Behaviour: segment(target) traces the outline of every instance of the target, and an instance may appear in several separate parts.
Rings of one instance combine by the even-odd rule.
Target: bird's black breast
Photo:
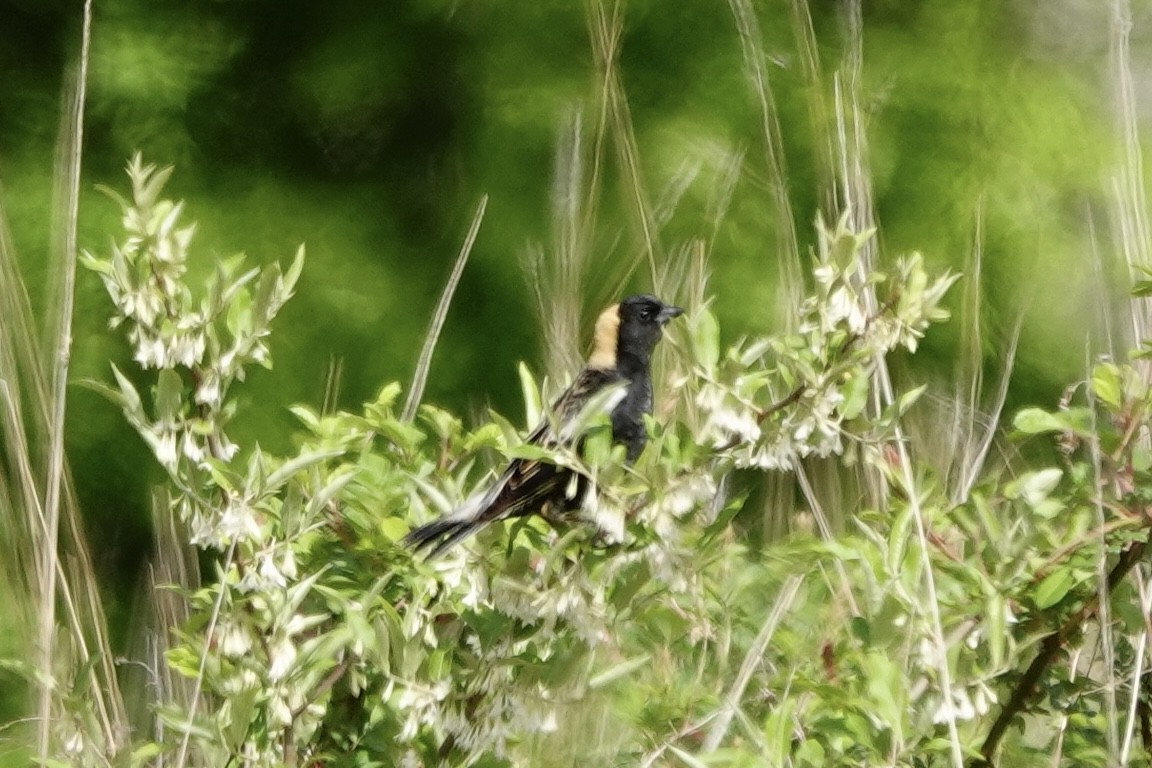
[[[630,379],[625,396],[612,412],[611,421],[614,441],[625,446],[628,463],[634,462],[643,450],[646,440],[646,434],[643,415],[651,413],[653,405],[653,399],[650,381],[647,375],[637,375]]]

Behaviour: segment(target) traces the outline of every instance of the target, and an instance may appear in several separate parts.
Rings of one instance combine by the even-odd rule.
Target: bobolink
[[[579,450],[583,436],[578,433],[586,405],[600,393],[615,388],[605,401],[605,411],[609,408],[613,442],[624,445],[627,462],[632,463],[638,458],[647,440],[643,417],[651,412],[653,403],[650,368],[651,354],[667,322],[684,312],[649,295],[634,295],[603,311],[596,322],[592,354],[574,382],[553,404],[551,418],[547,418],[527,437],[527,443],[547,448],[574,446]],[[515,458],[487,491],[470,499],[458,511],[410,531],[403,542],[417,551],[430,547],[428,557],[434,557],[491,522],[538,513],[553,514],[578,508],[589,486],[588,478],[572,469],[542,460]]]

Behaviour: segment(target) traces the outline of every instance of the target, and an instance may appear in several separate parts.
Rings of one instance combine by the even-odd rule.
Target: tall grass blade
[[[841,202],[854,231],[862,232],[875,227],[870,170],[867,163],[868,148],[861,105],[863,54],[863,30],[861,0],[850,0],[844,8],[846,43],[845,58],[835,79],[839,176]],[[930,557],[931,547],[916,485],[916,473],[904,430],[898,422],[894,426],[892,445],[897,459],[896,473],[912,512],[920,557],[920,574],[925,590],[931,640],[936,649],[938,682],[941,696],[950,706],[954,698],[934,571]],[[878,358],[872,388],[874,413],[879,414],[888,405],[894,402],[894,389],[890,370],[884,358]],[[953,768],[963,768],[963,753],[955,716],[946,719]],[[880,509],[886,508],[889,495],[887,482],[873,471],[867,477],[871,478],[875,506]],[[860,251],[860,277],[877,268],[877,251],[873,240]],[[862,292],[866,302],[866,313],[871,316],[877,312],[879,305],[874,288]]]
[[[813,163],[815,167],[821,211],[828,220],[834,219],[837,208],[834,153],[832,144],[829,140],[829,118],[824,79],[819,58],[819,50],[812,18],[807,0],[791,0],[790,7],[793,36],[797,47],[808,107],[808,115],[814,153]]]
[[[585,184],[596,182],[599,159],[594,159],[591,175],[585,172],[587,151],[584,124],[578,110],[572,109],[558,132],[550,197],[551,239],[549,248],[532,248],[522,261],[535,300],[537,317],[543,331],[543,353],[548,374],[558,379],[579,366],[578,343],[581,331],[582,299],[586,291],[585,279],[590,269],[597,197],[594,189],[586,193]],[[598,153],[603,144],[597,140]]]
[[[55,315],[58,319],[53,330],[54,358],[51,363],[50,415],[48,429],[49,450],[43,513],[43,534],[38,553],[40,557],[39,577],[40,581],[37,666],[42,679],[38,698],[37,751],[43,763],[50,758],[54,688],[52,670],[56,647],[56,602],[58,597],[59,537],[65,469],[63,449],[75,279],[81,160],[88,59],[91,34],[91,0],[86,0],[84,7],[80,52],[74,88],[67,115],[68,123],[63,133],[60,146],[62,157],[58,164],[58,182],[65,193],[63,217],[55,230],[63,233],[59,274],[61,293]],[[109,748],[116,742],[116,734],[106,733]],[[104,717],[105,731],[109,730],[111,723]]]
[[[772,198],[774,220],[776,228],[776,253],[779,259],[780,320],[788,327],[790,317],[786,309],[795,306],[803,292],[803,280],[798,239],[790,200],[782,134],[778,113],[766,66],[767,57],[763,47],[762,36],[751,0],[729,0],[730,9],[735,20],[743,54],[745,75],[759,107],[760,129]]]
[[[423,345],[402,414],[404,420],[411,421],[422,398],[430,368],[434,351],[454,294],[470,255],[482,222],[488,199],[485,194],[479,202],[468,232],[456,260],[449,278],[442,292]]]
[[[627,187],[626,192],[636,224],[640,230],[643,252],[647,262],[651,283],[655,291],[662,292],[658,266],[663,260],[663,249],[659,241],[658,224],[640,172],[639,154],[629,108],[617,64],[623,30],[622,11],[619,1],[614,2],[610,12],[606,7],[606,0],[592,0],[587,11],[594,56],[599,68],[602,81],[607,136],[611,137]]]
[[[791,576],[783,585],[768,615],[765,619],[755,639],[749,647],[731,687],[725,696],[721,711],[713,721],[701,747],[701,751],[706,754],[714,751],[718,748],[729,728],[754,672],[763,661],[768,645],[783,616],[789,609],[803,580],[798,576]]]
[[[1127,0],[1112,0],[1110,40],[1114,94],[1123,150],[1122,161],[1114,181],[1115,206],[1120,243],[1125,261],[1134,280],[1140,277],[1145,269],[1152,268],[1152,240],[1148,218],[1148,208],[1135,93],[1130,60],[1131,9]],[[1152,331],[1152,298],[1139,297],[1131,299],[1131,321],[1134,346],[1150,338]],[[1152,367],[1147,360],[1139,364],[1147,380],[1152,380]]]

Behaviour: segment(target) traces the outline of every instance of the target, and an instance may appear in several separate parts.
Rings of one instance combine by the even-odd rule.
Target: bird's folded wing
[[[584,368],[575,380],[555,402],[546,418],[527,438],[528,443],[545,447],[560,446],[570,446],[586,431],[592,420],[601,414],[610,413],[626,395],[626,382],[615,371]]]

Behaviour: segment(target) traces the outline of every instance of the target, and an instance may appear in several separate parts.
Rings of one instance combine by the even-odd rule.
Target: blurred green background
[[[243,250],[253,261],[288,260],[301,241],[309,256],[297,295],[277,320],[271,346],[276,368],[258,372],[244,387],[234,438],[288,452],[294,426],[287,405],[322,402],[333,361],[340,363],[338,406],[355,409],[389,379],[408,382],[432,311],[480,196],[490,195],[486,217],[439,346],[425,399],[469,414],[491,405],[517,419],[521,411],[516,361],[543,368],[538,316],[522,263],[525,253],[556,249],[553,203],[558,147],[578,116],[591,143],[600,107],[600,80],[588,20],[597,5],[558,0],[505,4],[428,0],[304,2],[300,0],[117,0],[95,3],[84,151],[80,246],[100,251],[119,235],[117,207],[96,185],[127,190],[123,167],[132,152],[177,169],[169,190],[201,225],[194,249],[205,261]],[[1024,315],[1023,335],[1008,406],[1053,402],[1084,367],[1087,333],[1101,323],[1100,284],[1116,281],[1114,221],[1111,185],[1121,158],[1110,62],[1110,4],[1076,0],[880,0],[863,4],[862,102],[882,254],[922,250],[933,268],[963,270],[977,243],[983,254],[981,285],[987,366],[994,371],[1010,327]],[[760,109],[746,72],[735,16],[727,4],[697,0],[622,3],[618,72],[628,101],[643,183],[655,199],[684,182],[683,197],[657,236],[659,251],[670,252],[692,237],[712,236],[708,211],[734,158],[744,157],[729,206],[711,244],[712,292],[727,339],[777,329],[778,239]],[[53,167],[66,68],[78,51],[81,3],[61,0],[0,0],[0,195],[34,299],[44,294],[53,214]],[[129,596],[149,547],[147,487],[159,477],[147,452],[111,404],[76,386],[69,402],[69,455],[108,592]],[[847,4],[825,0],[809,2],[822,84],[813,91],[794,29],[792,1],[754,2],[780,128],[791,212],[803,252],[813,241],[812,221],[829,199],[825,136],[814,127],[812,104],[831,110],[834,77],[846,54]],[[93,274],[79,275],[73,377],[108,380],[110,360],[130,370],[125,341],[106,328],[107,299]],[[593,244],[612,262],[636,258],[642,247],[617,161],[606,164]],[[956,324],[930,339],[912,375],[947,380],[958,345]],[[1147,69],[1149,3],[1134,8],[1132,51],[1137,80]],[[616,288],[606,279],[588,286],[587,316]],[[641,268],[628,288],[650,290]],[[110,601],[125,616],[128,599]]]

